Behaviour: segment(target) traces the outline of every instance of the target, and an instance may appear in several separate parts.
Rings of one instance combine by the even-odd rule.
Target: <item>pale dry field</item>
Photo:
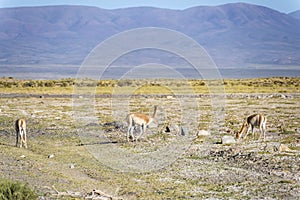
[[[80,101],[84,107],[74,108],[73,99],[63,95],[43,98],[8,95],[0,98],[0,177],[27,182],[39,194],[41,199],[71,198],[91,198],[93,189],[97,191],[94,195],[100,198],[109,197],[115,199],[298,199],[300,195],[300,94],[255,94],[228,94],[222,107],[212,104],[211,95],[184,96],[172,98],[165,95],[139,95],[130,97],[118,96],[120,97],[98,96],[92,105],[84,105],[84,97]],[[264,113],[268,120],[266,141],[257,140],[250,136],[244,141],[240,141],[234,144],[221,144],[221,138],[225,135],[233,135],[233,131],[238,131],[245,117],[254,113]],[[140,112],[148,114],[153,113],[153,105],[159,105],[157,118],[138,142],[126,142],[126,117],[127,112]],[[14,121],[18,118],[26,118],[28,126],[28,149],[20,149],[15,147]],[[210,136],[197,136],[198,130],[206,130],[210,132]],[[280,151],[279,146],[285,144],[290,151]],[[171,127],[171,132],[166,132],[166,126]],[[184,130],[184,136],[180,130],[182,126]],[[78,109],[82,114],[78,115]],[[91,107],[93,111],[88,111]]]

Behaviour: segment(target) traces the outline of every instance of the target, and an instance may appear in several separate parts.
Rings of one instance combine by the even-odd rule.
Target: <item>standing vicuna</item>
[[[239,139],[241,138],[247,128],[247,131],[244,137],[242,138],[246,138],[251,128],[252,135],[254,136],[254,127],[258,127],[260,130],[260,134],[261,132],[259,139],[263,134],[263,139],[265,142],[266,124],[267,120],[266,117],[260,114],[254,114],[252,115],[247,117],[245,124],[244,122],[240,131],[241,132],[236,133],[236,138]]]
[[[134,128],[136,125],[140,126],[140,134],[136,139],[135,141],[137,141],[142,135],[146,130],[146,128],[153,120],[156,116],[157,110],[157,106],[154,106],[154,111],[152,117],[147,115],[138,113],[134,113],[128,114],[127,118],[128,128],[127,137],[127,141],[129,141],[129,134],[131,134],[132,139],[134,142],[134,137],[133,132]]]
[[[26,123],[24,119],[20,119],[16,120],[15,126],[16,130],[16,148],[18,145],[18,141],[20,136],[20,147],[21,149],[23,142],[26,149],[27,148],[27,144],[26,131]]]

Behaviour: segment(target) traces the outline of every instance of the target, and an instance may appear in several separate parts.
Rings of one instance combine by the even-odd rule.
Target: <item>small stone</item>
[[[164,132],[169,132],[173,134],[179,134],[180,133],[180,129],[178,125],[174,124],[170,124],[170,125],[166,127],[166,131]]]
[[[21,155],[20,158],[25,158],[26,156],[25,155]]]
[[[231,144],[236,143],[236,141],[234,137],[232,136],[228,136],[226,135],[222,137],[222,142],[220,143],[225,144]]]
[[[74,169],[75,167],[75,165],[71,163],[69,166],[70,169]]]
[[[210,136],[211,134],[211,133],[205,130],[199,130],[197,134],[197,136]]]
[[[54,157],[54,154],[51,154],[49,155],[48,156],[49,159]]]
[[[167,126],[166,125],[165,132],[167,133],[171,132],[169,127]]]
[[[184,136],[188,135],[188,131],[185,127],[181,127],[181,135]]]
[[[279,96],[284,99],[288,98],[287,97],[286,95],[282,94]]]
[[[279,149],[278,148],[279,152],[285,152],[292,151],[289,147],[283,144],[280,144]]]

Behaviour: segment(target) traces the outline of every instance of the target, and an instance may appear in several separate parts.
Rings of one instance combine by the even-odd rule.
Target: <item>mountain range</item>
[[[205,48],[218,66],[225,67],[243,67],[250,64],[295,65],[300,65],[300,11],[287,14],[265,7],[242,3],[235,3],[216,6],[202,6],[194,7],[183,10],[177,10],[149,7],[138,7],[108,10],[95,7],[79,6],[54,6],[32,7],[0,8],[0,65],[32,65],[65,64],[80,65],[91,50],[102,41],[115,34],[135,28],[146,27],[160,27],[175,30],[183,33],[192,38]],[[140,59],[140,62],[149,62],[148,56],[130,57],[127,59]],[[163,55],[153,52],[149,57],[158,58]],[[127,60],[123,62],[129,64],[132,60]]]
[[[289,15],[295,18],[300,20],[300,10],[296,10],[298,11],[295,11],[291,13],[289,13]]]

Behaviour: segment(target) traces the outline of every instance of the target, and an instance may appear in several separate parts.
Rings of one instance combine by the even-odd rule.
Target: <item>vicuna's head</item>
[[[236,139],[240,139],[242,134],[241,133],[236,131],[235,133]]]

